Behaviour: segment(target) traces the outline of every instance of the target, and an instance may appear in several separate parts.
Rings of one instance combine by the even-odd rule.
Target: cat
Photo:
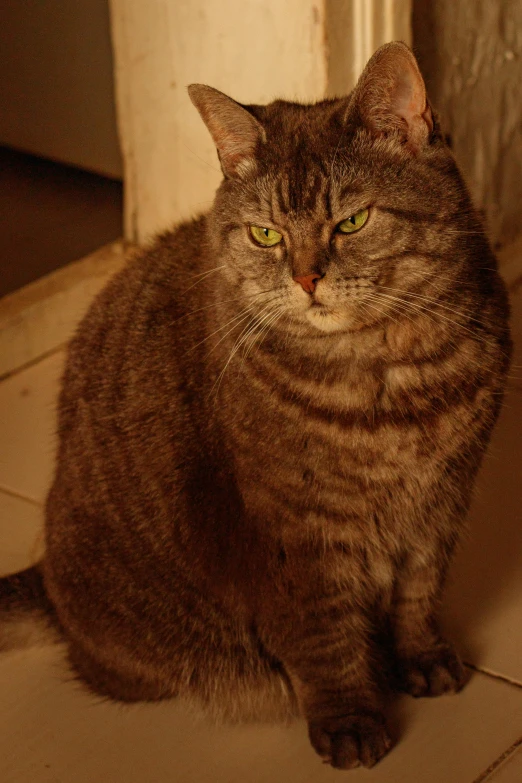
[[[306,718],[312,747],[337,769],[374,765],[392,746],[385,719],[385,702],[393,690],[426,697],[461,690],[468,677],[460,658],[439,631],[436,618],[447,568],[463,527],[476,474],[500,408],[510,357],[507,299],[485,231],[429,103],[416,59],[404,43],[389,43],[374,53],[351,95],[306,105],[277,100],[268,105],[241,105],[210,86],[192,85],[188,92],[215,142],[224,177],[210,211],[165,233],[131,260],[96,299],[70,344],[59,403],[59,447],[55,477],[46,505],[46,553],[40,565],[2,580],[3,646],[18,644],[32,616],[66,640],[71,666],[94,692],[125,701],[186,697],[226,720]]]

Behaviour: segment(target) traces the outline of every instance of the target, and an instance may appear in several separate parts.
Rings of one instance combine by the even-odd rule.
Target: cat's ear
[[[395,134],[412,149],[417,151],[428,144],[434,127],[433,115],[427,99],[425,85],[414,55],[404,43],[394,42],[380,47],[370,59],[357,84],[350,102],[350,112],[354,107],[358,112],[359,118],[370,131],[380,135]]]
[[[217,149],[223,172],[226,177],[238,178],[255,164],[255,154],[258,143],[265,140],[265,133],[263,128],[256,118],[252,115],[242,106],[221,92],[208,86],[199,84],[193,84],[188,87],[189,96],[205,123],[213,139]]]

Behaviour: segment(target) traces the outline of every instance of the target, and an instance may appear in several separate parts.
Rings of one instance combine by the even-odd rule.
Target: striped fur
[[[419,695],[456,691],[466,682],[462,664],[437,629],[436,615],[446,570],[469,504],[473,483],[501,403],[510,352],[506,295],[479,218],[431,110],[383,126],[384,109],[366,103],[385,93],[396,70],[408,68],[415,90],[421,90],[413,59],[402,45],[392,45],[373,59],[353,96],[305,106],[283,102],[243,108],[207,88],[205,115],[219,144],[234,111],[250,113],[257,123],[242,122],[248,134],[263,128],[264,138],[234,145],[234,168],[226,173],[211,212],[164,235],[132,261],[99,296],[71,342],[60,401],[58,466],[47,504],[45,588],[69,643],[71,663],[94,690],[123,701],[184,696],[229,719],[305,715],[315,750],[337,767],[374,764],[390,746],[383,715],[383,700],[390,686]],[[276,227],[285,241],[267,250],[249,240],[248,224]],[[371,210],[366,226],[354,235],[340,235],[335,226],[363,207]],[[312,298],[291,277],[312,270],[322,275]],[[219,103],[229,101],[221,128]]]

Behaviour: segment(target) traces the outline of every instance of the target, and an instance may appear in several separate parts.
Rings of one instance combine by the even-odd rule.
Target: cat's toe
[[[403,658],[397,662],[397,686],[399,690],[406,692],[415,697],[434,696],[459,692],[469,680],[470,672],[463,665],[459,657],[451,647],[447,644],[432,650],[425,651],[407,658]]]
[[[383,717],[379,714],[351,714],[309,722],[309,733],[311,744],[324,761],[339,769],[350,769],[362,766],[369,768],[374,766],[388,751],[392,747],[392,742],[387,732]]]

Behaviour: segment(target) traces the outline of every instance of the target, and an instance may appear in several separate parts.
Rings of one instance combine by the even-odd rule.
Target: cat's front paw
[[[309,735],[312,746],[324,761],[339,769],[350,769],[360,766],[371,768],[385,755],[392,746],[392,742],[387,732],[383,716],[378,713],[356,713],[328,718],[323,718],[309,721]]]
[[[445,643],[435,648],[407,657],[399,658],[396,662],[396,674],[397,688],[415,697],[436,696],[460,691],[469,680],[470,672],[466,670],[457,654],[449,644]]]

